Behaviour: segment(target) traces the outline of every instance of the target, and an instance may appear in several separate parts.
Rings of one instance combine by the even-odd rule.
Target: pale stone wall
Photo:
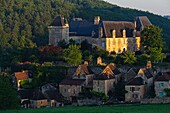
[[[69,26],[48,26],[49,34],[49,45],[53,45],[57,46],[58,42],[62,40],[66,40],[64,41],[68,42],[69,36]]]
[[[125,101],[139,101],[144,98],[146,90],[144,89],[146,89],[145,85],[136,86],[130,85],[127,86],[126,84],[125,89],[125,90],[129,92],[125,94]],[[130,90],[132,86],[133,88],[134,86],[134,91],[132,91]],[[136,95],[138,96],[135,96]]]
[[[164,91],[165,88],[170,88],[170,81],[155,81],[155,92],[156,96],[160,97],[165,96],[166,96],[166,93]],[[164,93],[162,94],[159,93]]]
[[[79,45],[82,41],[87,40],[88,42],[88,43],[92,44],[92,38],[88,36],[69,36],[69,39],[72,39],[76,41],[76,43],[79,43]]]
[[[63,96],[67,98],[68,99],[72,98],[70,97],[73,96],[78,96],[81,91],[82,93],[82,86],[76,85],[59,85],[59,90],[62,95]]]
[[[34,108],[39,108],[44,107],[48,105],[47,99],[43,99],[45,100],[30,100],[31,102],[31,106]]]
[[[141,103],[144,104],[160,104],[164,103],[165,104],[170,103],[170,97],[164,97],[160,98],[156,97],[157,98],[145,99],[141,100]]]
[[[115,81],[115,79],[111,79],[107,80],[93,80],[93,90],[99,92],[105,93],[106,96],[109,91],[110,90],[113,88],[113,85]]]

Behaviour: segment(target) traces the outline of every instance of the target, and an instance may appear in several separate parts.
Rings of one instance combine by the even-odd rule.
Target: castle
[[[81,19],[82,18],[75,18],[68,24],[67,20],[59,16],[48,26],[49,34],[49,45],[57,45],[59,41],[64,40],[67,42],[71,39],[75,40],[77,43],[81,43],[84,40],[86,40],[94,46],[92,47],[97,47],[106,50],[110,52],[114,51],[117,53],[121,53],[125,51],[134,51],[132,52],[139,51],[141,48],[140,39],[140,33],[145,28],[143,27],[152,25],[148,18],[145,16],[140,16],[135,18],[133,22],[131,21],[101,21],[99,16],[96,16],[93,21],[89,21]]]

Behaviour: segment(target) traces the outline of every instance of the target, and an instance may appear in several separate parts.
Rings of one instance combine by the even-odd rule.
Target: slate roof
[[[136,77],[138,78],[135,78],[128,82],[126,85],[144,85],[144,80],[140,77]]]
[[[61,81],[60,85],[83,85],[85,83],[85,79],[63,79],[65,80]]]
[[[59,95],[57,91],[58,90],[47,90],[49,91],[45,91],[44,96],[50,100],[57,99],[58,95]]]
[[[139,31],[140,31],[142,27],[142,30],[145,26],[149,26],[152,25],[148,18],[145,16],[138,16],[140,17],[136,17],[136,30]]]
[[[103,21],[102,24],[103,24],[104,32],[104,37],[102,38],[109,38],[110,37],[111,39],[112,35],[112,31],[115,30],[116,30],[116,37],[123,37],[123,31],[125,28],[126,32],[126,37],[133,37],[133,31],[135,28],[134,23],[125,21]]]
[[[170,73],[162,73],[162,75],[158,77],[159,78],[155,81],[170,81]]]
[[[21,72],[16,72],[14,73],[17,80],[28,80],[29,78],[28,71],[23,71]]]
[[[87,64],[82,64],[80,65],[79,65],[74,74],[75,75],[84,75],[85,74],[86,75],[93,74],[92,70],[89,68]]]
[[[21,99],[30,99],[33,95],[34,89],[21,89],[23,90],[19,90],[18,93]]]
[[[69,25],[69,31],[71,32],[75,32],[76,34],[76,36],[91,36],[92,34],[93,25],[94,25],[93,21],[81,20],[72,20]]]
[[[62,16],[57,16],[54,20],[49,26],[65,26],[65,24],[68,24],[67,20],[61,17]]]
[[[114,79],[116,78],[112,75],[104,73],[100,74],[94,79],[97,80],[105,80]]]
[[[33,95],[31,99],[32,100],[42,100],[47,99],[42,93],[39,89],[36,89],[33,93]]]

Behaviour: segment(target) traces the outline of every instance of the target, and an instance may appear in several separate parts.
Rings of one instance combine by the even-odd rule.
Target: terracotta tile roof
[[[104,36],[105,34],[104,38],[110,37],[111,39],[112,35],[112,31],[115,30],[116,30],[116,37],[123,37],[123,31],[125,28],[126,32],[126,36],[129,37],[133,37],[133,31],[135,28],[134,23],[125,21],[104,21],[102,22],[104,30]]]
[[[17,80],[28,80],[29,78],[28,71],[23,71],[21,72],[16,72],[14,73]]]
[[[48,26],[65,26],[65,24],[68,24],[67,20],[63,18],[60,16],[59,16],[55,18],[54,21]]]
[[[136,77],[138,78],[135,78],[128,82],[126,85],[144,85],[144,80],[140,77]]]
[[[97,80],[105,80],[114,79],[116,78],[112,75],[104,73],[103,73],[99,75],[94,79]]]
[[[65,80],[61,81],[60,85],[83,85],[85,83],[85,79],[63,79]]]
[[[162,75],[158,77],[159,78],[155,81],[170,81],[170,73],[162,73]]]

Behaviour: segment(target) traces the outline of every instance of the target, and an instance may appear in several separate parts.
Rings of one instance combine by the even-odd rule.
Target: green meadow
[[[170,113],[170,104],[157,104],[155,105],[136,105],[120,106],[88,106],[76,107],[68,106],[64,107],[50,108],[31,109],[26,109],[10,110],[0,110],[0,113]]]

